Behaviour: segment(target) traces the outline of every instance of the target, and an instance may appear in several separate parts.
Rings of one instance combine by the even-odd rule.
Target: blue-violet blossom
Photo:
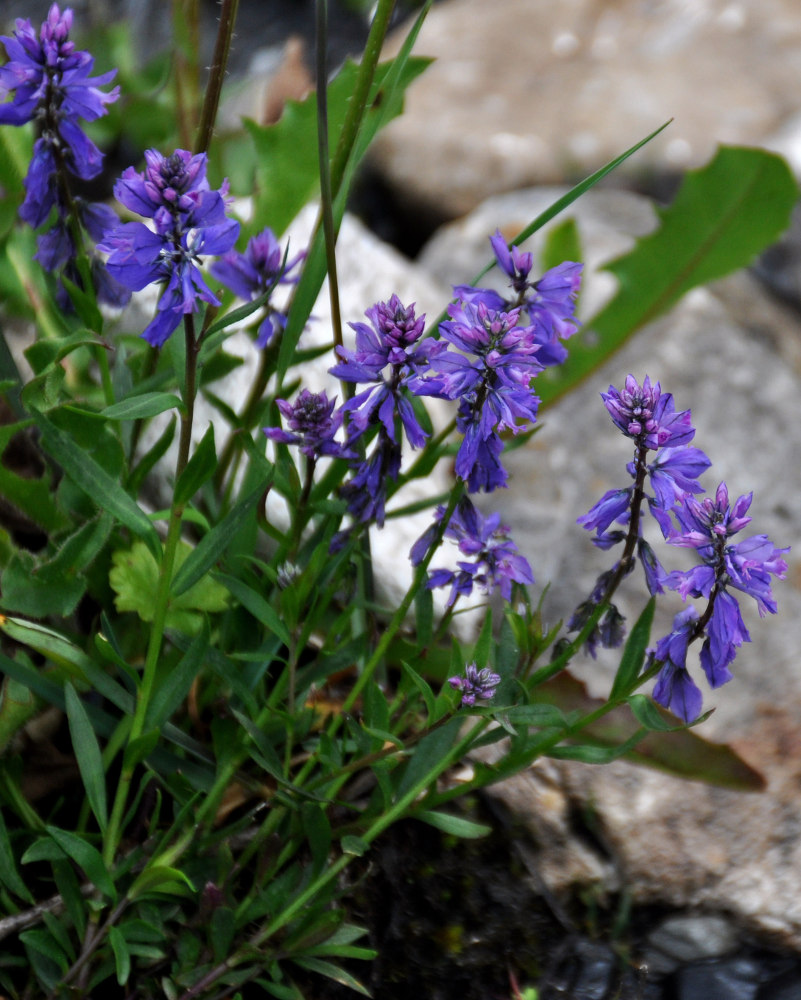
[[[69,176],[91,181],[101,171],[103,155],[83,131],[78,122],[94,120],[106,114],[106,105],[118,100],[119,88],[106,92],[99,89],[114,78],[116,69],[92,78],[93,56],[77,49],[69,37],[73,19],[72,9],[61,10],[54,2],[37,35],[29,19],[17,19],[13,36],[1,36],[9,61],[0,68],[0,95],[13,94],[12,100],[0,104],[0,124],[20,126],[33,121],[36,131],[33,156],[25,181],[26,195],[20,210],[20,218],[34,229],[44,224],[55,206],[58,219],[48,232],[38,237],[37,261],[48,271],[59,271],[80,287],[83,280],[76,263],[81,248],[75,244],[81,227],[96,241],[101,238],[103,229],[117,220],[108,207],[71,196]],[[90,253],[90,265],[98,300],[117,307],[126,304],[131,293],[112,279],[100,259]],[[59,284],[59,302],[64,307],[69,300]]]
[[[306,257],[305,251],[288,260],[272,230],[268,227],[250,239],[243,254],[232,250],[220,257],[210,268],[210,273],[244,301],[251,301],[265,295],[269,296],[280,284],[295,284],[298,280],[298,275],[291,275],[292,270]],[[258,327],[256,345],[260,348],[266,347],[277,331],[285,328],[287,320],[286,314],[272,305],[268,299],[266,305],[267,313]]]
[[[477,700],[487,701],[492,699],[501,680],[501,676],[486,667],[479,670],[474,662],[465,666],[464,676],[456,676],[449,678],[448,682],[452,688],[461,692],[461,707],[473,707]]]
[[[500,523],[500,514],[496,512],[485,518],[467,497],[462,497],[450,518],[444,536],[456,542],[461,554],[469,558],[457,562],[458,571],[435,569],[430,572],[427,584],[429,589],[445,586],[452,587],[446,605],[453,606],[458,596],[470,596],[477,585],[485,595],[489,595],[498,589],[506,601],[511,600],[513,583],[524,585],[532,584],[534,580],[530,565],[509,536],[509,527]],[[412,547],[410,557],[413,565],[420,565],[436,536],[437,527],[435,522]],[[436,521],[441,522],[446,512],[444,506],[438,506],[435,515]]]
[[[227,183],[219,190],[211,190],[206,177],[207,156],[178,149],[167,158],[154,149],[145,152],[146,166],[142,174],[129,167],[115,186],[115,196],[127,208],[153,220],[153,229],[140,222],[125,223],[107,232],[99,248],[109,253],[108,270],[119,282],[133,290],[140,290],[152,283],[162,283],[165,289],[159,301],[156,316],[141,335],[154,347],[161,347],[181,322],[183,317],[199,310],[199,300],[217,306],[220,302],[207,286],[200,268],[204,255],[220,255],[230,250],[238,237],[239,223],[226,215]]]
[[[759,534],[732,544],[729,540],[752,520],[747,514],[753,494],[742,495],[731,505],[726,484],[721,482],[713,500],[710,496],[699,500],[687,493],[672,511],[678,524],[667,539],[670,544],[696,550],[703,563],[685,571],[672,571],[665,579],[666,585],[678,591],[683,599],[704,597],[709,603],[702,617],[689,614],[680,621],[677,616],[673,632],[657,645],[656,658],[666,660],[654,692],[655,699],[678,713],[686,722],[694,719],[700,711],[700,691],[696,694],[689,679],[677,673],[679,667],[684,667],[682,648],[686,656],[685,633],[689,631],[688,641],[705,636],[699,659],[711,688],[717,688],[731,679],[730,666],[739,647],[750,640],[737,600],[729,589],[739,590],[755,600],[761,616],[777,613],[777,606],[771,590],[771,576],[784,578],[788,566],[782,556],[789,548],[777,549],[765,534]]]

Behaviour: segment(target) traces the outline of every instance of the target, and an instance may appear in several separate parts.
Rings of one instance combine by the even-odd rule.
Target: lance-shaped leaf
[[[638,329],[668,311],[690,290],[748,265],[786,229],[799,194],[798,186],[783,158],[760,149],[722,146],[708,166],[688,173],[672,205],[659,211],[660,225],[655,231],[639,240],[632,251],[605,266],[618,279],[618,291],[610,303],[584,324],[582,330],[569,341],[569,357],[564,365],[551,369],[537,380],[537,391],[544,405],[555,401],[596,369]]]

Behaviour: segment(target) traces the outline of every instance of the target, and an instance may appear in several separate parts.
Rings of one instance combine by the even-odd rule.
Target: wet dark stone
[[[801,1000],[801,966],[797,961],[793,967],[764,983],[759,989],[756,995],[756,1000]]]
[[[668,1000],[756,1000],[763,972],[762,967],[758,960],[749,957],[724,959],[691,964],[679,969],[669,980],[672,988],[668,990]]]

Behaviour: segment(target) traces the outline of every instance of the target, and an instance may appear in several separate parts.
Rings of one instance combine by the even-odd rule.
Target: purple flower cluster
[[[505,600],[511,600],[513,583],[524,585],[532,584],[534,580],[530,566],[509,536],[509,528],[500,523],[500,514],[494,513],[485,518],[467,497],[462,497],[448,522],[444,535],[457,543],[460,553],[468,559],[458,561],[458,572],[438,568],[430,572],[427,584],[429,589],[446,586],[452,587],[446,604],[451,607],[460,596],[470,596],[476,585],[486,596],[498,589]],[[430,527],[413,546],[411,553],[412,564],[416,566],[424,559],[434,539],[436,532],[436,524]],[[445,507],[439,506],[436,512],[436,521],[441,522],[445,514]]]
[[[644,570],[649,591],[653,594],[662,592],[665,574],[651,547],[642,537],[642,504],[653,515],[666,537],[670,529],[669,509],[684,495],[704,492],[697,479],[712,464],[703,452],[689,444],[695,434],[689,409],[676,412],[672,394],[662,392],[659,383],[652,384],[647,375],[641,385],[629,374],[622,392],[610,385],[608,392],[600,394],[615,425],[636,444],[634,458],[626,467],[633,485],[608,491],[577,523],[597,533],[593,543],[600,548],[608,549],[625,540],[631,527],[632,511],[636,511],[636,553]],[[644,489],[647,477],[654,495],[647,494]],[[648,451],[656,451],[653,461],[648,462]],[[610,530],[615,523],[623,527]]]
[[[489,701],[493,698],[497,687],[501,681],[501,677],[487,666],[479,670],[474,662],[465,666],[464,676],[456,676],[449,678],[448,682],[453,689],[460,691],[462,695],[461,702],[461,707],[473,707],[477,700]]]
[[[266,347],[278,330],[284,330],[288,316],[269,302],[269,297],[280,284],[296,284],[299,275],[291,275],[292,270],[306,257],[305,253],[300,253],[289,261],[270,227],[250,239],[244,253],[231,250],[220,257],[210,268],[211,275],[225,285],[244,301],[251,301],[266,295],[266,314],[258,328],[256,345],[260,348]]]
[[[0,69],[0,95],[13,94],[12,100],[0,104],[0,124],[20,126],[33,121],[36,131],[33,156],[25,181],[26,194],[19,216],[34,229],[44,225],[54,207],[58,217],[49,231],[39,237],[36,258],[47,271],[59,271],[79,286],[83,283],[76,262],[82,250],[80,233],[84,230],[97,242],[105,229],[117,222],[114,212],[106,206],[73,197],[70,190],[70,177],[89,181],[101,172],[103,155],[81,128],[80,121],[92,121],[106,114],[106,105],[117,100],[120,88],[105,92],[100,89],[114,78],[116,70],[92,78],[93,58],[88,52],[78,50],[69,38],[73,17],[72,11],[53,4],[37,35],[29,19],[17,19],[14,34],[1,37],[9,60]],[[99,301],[115,306],[125,305],[131,293],[110,277],[99,257],[90,258],[92,277]],[[61,288],[60,297],[64,305],[67,299]]]
[[[165,285],[155,316],[142,335],[153,347],[161,347],[178,326],[184,316],[198,310],[200,300],[216,306],[221,303],[208,287],[200,269],[203,255],[216,255],[230,251],[237,238],[240,224],[226,215],[226,184],[219,190],[211,190],[206,177],[207,156],[178,149],[167,158],[154,149],[145,153],[146,167],[142,174],[128,167],[114,188],[115,197],[131,211],[152,220],[152,229],[141,222],[124,223],[107,232],[99,248],[109,253],[108,269],[120,283],[133,290],[140,290],[153,282]]]
[[[284,443],[298,446],[300,451],[308,458],[315,461],[321,457],[349,457],[347,450],[334,439],[343,419],[343,413],[341,409],[335,412],[336,399],[329,400],[325,392],[313,393],[304,388],[299,394],[294,405],[282,399],[276,401],[279,410],[286,421],[289,430],[278,428],[264,428],[264,432],[270,439]]]
[[[672,632],[658,642],[652,659],[662,663],[653,697],[689,723],[701,712],[702,694],[685,667],[688,648],[693,641],[703,639],[699,660],[711,687],[716,688],[731,679],[730,665],[740,645],[751,640],[732,590],[739,590],[755,599],[761,615],[777,612],[771,588],[771,576],[784,577],[787,567],[782,555],[789,550],[775,548],[766,535],[757,535],[733,544],[730,539],[752,520],[746,515],[753,497],[749,493],[730,505],[726,484],[721,482],[714,497],[697,498],[704,491],[697,479],[712,464],[703,452],[689,444],[695,434],[689,410],[676,412],[672,397],[646,377],[641,385],[629,374],[622,392],[611,386],[601,397],[616,426],[635,443],[634,460],[626,467],[634,483],[629,487],[609,491],[577,522],[596,533],[595,544],[605,549],[625,541],[624,556],[613,568],[600,576],[590,599],[579,606],[568,626],[575,631],[585,626],[597,605],[607,603],[607,610],[587,641],[593,655],[596,645],[617,646],[622,640],[622,619],[609,598],[620,579],[631,570],[635,554],[643,566],[650,593],[662,593],[665,588],[677,591],[683,599],[704,598],[708,604],[701,615],[690,605],[675,616]],[[650,544],[642,536],[642,510],[651,512],[669,545],[695,549],[702,562],[690,569],[667,572],[660,564]],[[647,452],[656,451],[654,461],[648,462]],[[649,480],[653,496],[644,490]]]
[[[449,317],[439,328],[442,339],[453,348],[439,351],[430,358],[431,375],[415,385],[414,391],[458,401],[457,428],[464,436],[456,457],[455,470],[470,492],[481,490],[489,492],[506,484],[508,476],[500,461],[503,445],[502,432],[518,433],[529,428],[537,418],[538,399],[530,386],[535,376],[547,366],[561,363],[567,355],[561,342],[578,328],[574,313],[582,266],[569,261],[547,272],[539,281],[530,281],[533,255],[508,246],[499,231],[490,240],[499,267],[509,277],[512,294],[508,299],[495,290],[462,285],[454,287],[458,300],[448,308]]]
[[[387,302],[379,302],[365,313],[371,324],[361,322],[350,324],[356,335],[355,349],[338,347],[337,351],[342,361],[330,369],[331,374],[346,382],[369,385],[344,403],[343,409],[349,416],[349,447],[353,445],[371,426],[378,425],[378,433],[370,454],[356,463],[351,479],[341,490],[352,516],[359,522],[375,521],[380,527],[383,523],[388,483],[398,477],[401,459],[400,426],[413,449],[424,444],[427,434],[417,417],[408,393],[423,394],[423,378],[433,359],[444,350],[445,345],[432,340],[420,341],[424,328],[424,315],[416,316],[413,304],[405,307],[396,294]]]
[[[750,639],[737,599],[730,591],[734,589],[754,598],[761,616],[778,611],[771,587],[771,576],[784,578],[788,566],[782,557],[789,549],[777,549],[765,534],[755,535],[734,543],[729,540],[752,520],[746,515],[752,501],[752,494],[743,495],[730,505],[726,483],[720,483],[713,500],[710,496],[699,500],[690,494],[683,496],[671,511],[676,521],[667,538],[669,545],[695,549],[702,562],[687,571],[676,570],[667,575],[665,583],[685,600],[690,597],[707,599],[707,608],[701,617],[690,607],[675,617],[671,633],[657,644],[655,659],[664,661],[654,692],[655,699],[690,722],[700,714],[702,695],[686,668],[686,655],[689,642],[703,637],[700,662],[710,686],[715,689],[731,679],[730,666],[739,647]]]

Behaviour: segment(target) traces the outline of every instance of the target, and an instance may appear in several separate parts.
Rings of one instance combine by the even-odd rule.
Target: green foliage
[[[112,555],[112,566],[109,576],[109,582],[115,593],[115,605],[119,612],[135,611],[143,622],[152,622],[154,614],[153,596],[158,588],[159,566],[148,547],[143,542],[137,542],[128,550],[119,550]],[[227,605],[227,590],[212,579],[202,575],[197,581],[180,593],[174,590],[170,599],[166,620],[167,627],[192,634],[200,629],[203,619],[201,612],[223,612]],[[180,542],[175,557],[175,567],[178,573],[194,551],[189,544]]]
[[[800,191],[784,159],[761,149],[721,146],[710,164],[688,173],[672,205],[659,212],[660,226],[651,234],[639,239],[634,249],[606,266],[618,281],[618,291],[610,303],[585,323],[581,332],[572,339],[567,363],[547,373],[552,377],[537,383],[544,404],[553,402],[596,369],[636,331],[671,308],[686,293],[697,286],[722,277],[748,264],[786,229]]]

